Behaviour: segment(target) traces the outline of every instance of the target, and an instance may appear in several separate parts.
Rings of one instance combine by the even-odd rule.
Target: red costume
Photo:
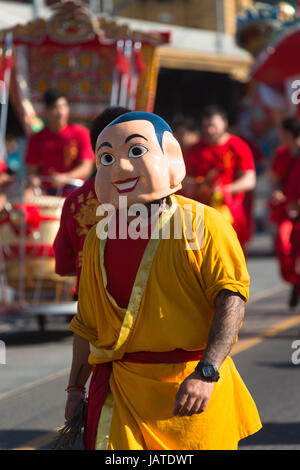
[[[39,175],[43,177],[48,177],[54,173],[65,173],[72,170],[85,160],[94,161],[94,154],[90,140],[89,131],[81,125],[75,124],[68,124],[63,129],[58,132],[52,132],[47,126],[43,129],[29,138],[25,159],[26,164],[38,167]],[[49,188],[52,186],[49,183],[44,186]]]
[[[293,175],[297,159],[292,156],[289,150],[285,147],[279,147],[276,153],[271,166],[272,173],[276,174],[282,185],[282,191],[286,198],[285,202],[273,205],[271,204],[272,210],[271,219],[277,226],[277,231],[275,239],[275,251],[280,267],[281,275],[286,282],[293,284],[297,284],[297,276],[294,267],[294,262],[291,251],[292,247],[290,239],[293,227],[292,221],[290,219],[287,210],[287,204],[294,199],[291,190],[290,180]]]
[[[5,161],[0,159],[0,173],[4,173],[6,171],[7,167]]]
[[[251,170],[255,171],[253,155],[248,145],[240,138],[234,135],[230,135],[228,139],[224,144],[218,145],[209,145],[203,139],[188,151],[187,158],[187,174],[197,178],[209,178],[212,188],[216,186],[225,186],[231,184],[239,177],[239,173],[244,171]],[[252,231],[251,202],[251,194],[237,193],[226,197],[226,203],[233,217],[233,226],[237,233],[240,242],[243,247],[249,239]]]
[[[96,211],[99,204],[95,194],[95,178],[93,177],[85,182],[83,186],[73,191],[66,199],[63,206],[59,230],[56,236],[53,247],[55,252],[56,266],[55,270],[57,274],[64,276],[76,273],[77,277],[76,294],[78,293],[78,288],[82,264],[82,255],[85,238],[90,228],[97,222]]]
[[[298,296],[300,296],[300,209],[300,166],[300,158],[297,158],[295,162],[293,170],[289,178],[286,195],[289,203],[296,203],[298,207],[297,215],[289,213],[292,215],[292,227],[290,239],[291,258],[292,260],[295,283],[297,287]]]

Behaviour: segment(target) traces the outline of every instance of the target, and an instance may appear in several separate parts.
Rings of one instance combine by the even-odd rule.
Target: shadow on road
[[[264,423],[263,428],[255,434],[246,438],[241,440],[239,444],[239,449],[243,449],[247,450],[247,447],[254,447],[275,446],[279,450],[281,446],[294,446],[300,449],[300,422],[296,422],[292,423]],[[24,429],[25,430],[0,430],[0,450],[9,450],[24,446],[27,443],[36,439],[41,438],[49,431]],[[72,450],[82,450],[82,443],[78,438]],[[41,448],[51,450],[53,446],[53,441],[47,445]]]
[[[280,369],[289,369],[290,371],[294,370],[293,371],[298,374],[300,369],[300,365],[295,365],[290,361],[288,362],[273,362],[275,363],[269,362],[255,362],[256,366],[263,367],[273,368]],[[300,434],[299,436],[299,444],[300,442]]]
[[[39,344],[62,341],[69,337],[73,336],[72,332],[66,328],[65,330],[38,331],[22,331],[3,333],[1,335],[1,340],[4,341],[7,347],[12,346],[19,346]]]
[[[20,430],[0,430],[0,450],[10,450],[19,447],[23,446],[25,444],[46,434],[50,430],[41,430],[25,429]]]
[[[39,439],[43,439],[44,436],[48,436],[49,430],[42,430],[24,429],[22,430],[0,430],[0,450],[18,450],[19,447],[21,451],[24,446],[24,450],[39,450],[37,449],[53,450],[54,440],[50,441],[47,445],[43,445],[42,447],[35,447],[35,440],[37,443]],[[82,438],[78,436],[72,450],[83,450]]]

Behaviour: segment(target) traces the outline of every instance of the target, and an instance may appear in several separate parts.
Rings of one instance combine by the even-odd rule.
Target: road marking
[[[25,444],[15,448],[14,448],[10,450],[37,450],[50,444],[57,436],[57,434],[58,428],[54,430],[41,436],[31,440],[26,443]]]
[[[237,344],[233,348],[230,355],[232,356],[237,354],[258,344],[267,338],[275,336],[280,332],[290,328],[300,323],[300,315],[293,315],[277,323],[260,334],[249,339],[239,340]]]
[[[37,386],[45,384],[56,379],[64,376],[69,374],[70,370],[70,368],[66,368],[68,369],[63,369],[55,373],[49,375],[43,378],[32,381],[21,386],[0,394],[0,400],[14,396],[27,391]]]

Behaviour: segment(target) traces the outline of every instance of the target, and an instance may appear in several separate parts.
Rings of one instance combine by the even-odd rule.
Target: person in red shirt
[[[70,189],[68,185],[72,179],[79,179],[84,180],[92,173],[94,165],[94,154],[92,149],[88,130],[84,127],[77,124],[69,123],[70,108],[67,99],[61,94],[55,90],[48,90],[44,96],[44,100],[47,124],[41,131],[29,137],[25,158],[25,163],[33,185],[36,186],[42,186],[46,193],[51,194],[66,194]]]
[[[292,229],[290,238],[291,256],[293,263],[294,272],[296,277],[292,293],[293,305],[297,306],[300,296],[300,184],[299,186],[300,178],[300,159],[299,157],[289,178],[286,197],[287,197],[287,212],[292,223]]]
[[[100,219],[96,217],[96,210],[99,204],[95,192],[95,171],[88,180],[81,187],[74,190],[68,195],[64,203],[61,216],[60,226],[53,245],[55,257],[55,269],[56,273],[62,276],[76,275],[77,279],[75,290],[74,299],[77,298],[82,262],[82,254],[85,237],[92,226]],[[92,147],[95,152],[96,141],[101,131],[112,121],[117,117],[129,111],[127,108],[115,106],[107,108],[93,121],[90,132],[90,138]]]
[[[187,177],[184,182],[183,189],[185,195],[211,206],[214,197],[221,195],[230,212],[232,224],[244,249],[251,236],[253,225],[252,218],[246,203],[246,194],[255,188],[256,178],[253,155],[248,145],[240,138],[229,133],[227,116],[224,110],[218,106],[212,105],[203,110],[201,125],[201,140],[187,152]]]
[[[284,280],[292,285],[289,301],[289,306],[293,307],[297,305],[298,301],[297,287],[298,277],[295,272],[294,261],[292,254],[291,236],[293,225],[287,210],[288,204],[293,201],[294,197],[293,193],[294,189],[297,184],[294,173],[296,166],[299,166],[300,148],[300,121],[296,118],[293,117],[282,120],[280,127],[280,137],[282,144],[277,150],[272,160],[270,171],[270,177],[273,187],[271,199],[269,205],[271,211],[270,216],[271,221],[276,225],[275,244],[275,251],[279,264],[281,274]],[[291,185],[291,177],[294,181]]]

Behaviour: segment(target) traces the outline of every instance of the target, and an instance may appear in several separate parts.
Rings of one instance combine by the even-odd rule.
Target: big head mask
[[[97,172],[95,185],[96,193],[100,203],[111,203],[117,210],[119,206],[119,196],[126,196],[128,206],[137,203],[147,203],[167,196],[181,189],[181,183],[185,176],[185,166],[180,145],[174,137],[171,129],[165,121],[156,114],[136,111],[124,114],[113,121],[99,135],[96,146],[96,156]]]

